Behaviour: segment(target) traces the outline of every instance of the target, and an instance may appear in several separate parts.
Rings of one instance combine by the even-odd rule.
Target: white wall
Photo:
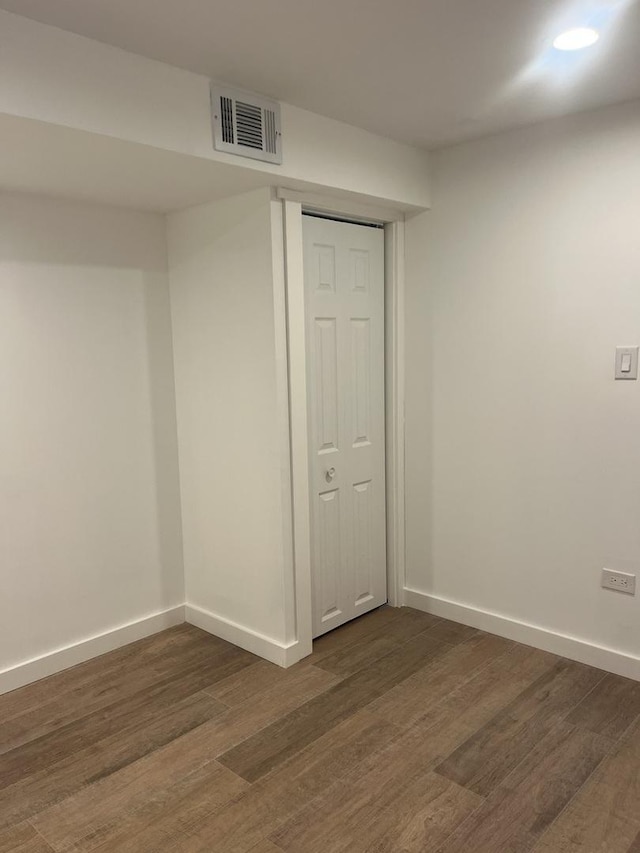
[[[634,655],[640,655],[640,599],[600,590],[600,568],[640,569],[640,382],[613,381],[615,345],[640,344],[640,103],[634,103],[502,135],[442,151],[434,156],[434,210],[408,222],[407,369],[408,587]]]
[[[255,634],[267,640],[255,649],[262,653],[287,643],[285,600],[292,592],[292,577],[282,498],[281,435],[279,424],[270,191],[260,190],[171,215],[168,219],[169,262],[173,324],[186,586],[189,618],[199,619],[193,608],[203,611],[207,619],[202,625],[223,635],[230,625],[240,629],[228,637],[244,644]]]
[[[206,77],[138,56],[129,52],[0,10],[0,112],[78,129],[237,166],[239,170],[265,174],[265,182],[295,187],[300,183],[419,208],[429,206],[428,158],[426,152],[283,103],[282,108],[284,165],[266,164],[213,151],[212,141],[209,84]]]
[[[170,318],[164,218],[29,196],[0,194],[0,481],[0,670],[183,603],[184,599]]]

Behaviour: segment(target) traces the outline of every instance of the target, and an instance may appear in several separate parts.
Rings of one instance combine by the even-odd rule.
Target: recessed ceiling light
[[[574,51],[586,48],[596,43],[599,38],[599,34],[595,29],[589,28],[577,28],[565,32],[560,35],[554,40],[553,45],[556,49],[566,51]]]

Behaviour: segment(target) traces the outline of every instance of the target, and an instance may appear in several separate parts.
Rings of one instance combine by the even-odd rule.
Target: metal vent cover
[[[282,164],[282,143],[280,117],[280,105],[276,102],[249,93],[220,87],[212,83],[211,88],[211,103],[214,146],[216,150],[277,164]]]

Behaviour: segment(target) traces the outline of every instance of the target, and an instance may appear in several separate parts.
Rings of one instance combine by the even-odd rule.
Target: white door
[[[384,230],[305,215],[303,219],[308,380],[310,469],[312,521],[313,634],[314,638],[386,602],[386,535],[384,397]]]

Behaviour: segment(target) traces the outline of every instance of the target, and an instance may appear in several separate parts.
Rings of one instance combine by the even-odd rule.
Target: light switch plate
[[[636,380],[638,377],[638,356],[639,346],[620,346],[616,348],[615,371],[615,380]]]

